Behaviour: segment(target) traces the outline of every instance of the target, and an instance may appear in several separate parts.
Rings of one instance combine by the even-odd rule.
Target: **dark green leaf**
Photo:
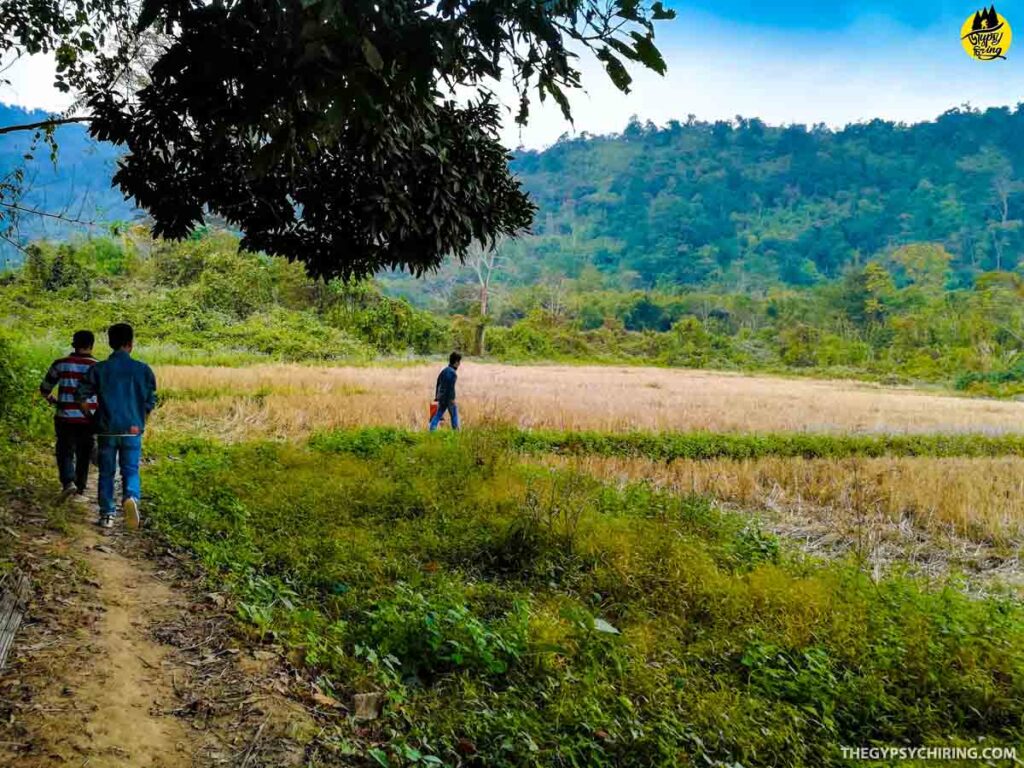
[[[369,39],[364,37],[362,41],[362,48],[365,59],[371,68],[377,71],[383,69],[384,62],[380,54],[375,46]]]
[[[635,50],[639,61],[652,70],[659,74],[664,75],[667,69],[666,64],[660,52],[655,46],[651,35],[642,35],[636,32],[632,32],[631,35],[635,42]]]
[[[661,0],[659,0],[653,4],[651,9],[653,20],[670,20],[676,18],[676,10],[665,8]]]
[[[143,0],[136,27],[137,31],[141,31],[150,27],[155,21],[163,9],[165,0]]]
[[[602,49],[596,54],[598,58],[605,66],[607,72],[614,85],[624,93],[628,93],[632,79],[622,62],[607,47]]]

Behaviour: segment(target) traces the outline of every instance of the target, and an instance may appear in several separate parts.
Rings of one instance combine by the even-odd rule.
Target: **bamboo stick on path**
[[[20,625],[23,618],[29,592],[29,579],[19,571],[15,571],[0,581],[0,587],[4,588],[0,596],[0,670],[4,667],[7,656],[13,644],[15,634]]]

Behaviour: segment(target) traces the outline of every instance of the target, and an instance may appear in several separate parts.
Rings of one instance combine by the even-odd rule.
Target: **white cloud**
[[[38,109],[50,112],[59,112],[69,107],[73,101],[72,97],[57,90],[53,85],[56,71],[56,67],[52,57],[41,55],[23,57],[14,62],[1,77],[11,84],[0,86],[0,102],[16,105],[29,109]]]

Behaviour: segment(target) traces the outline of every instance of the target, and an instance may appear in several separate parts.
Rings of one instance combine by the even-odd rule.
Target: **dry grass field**
[[[799,538],[835,541],[847,549],[866,536],[888,561],[969,562],[980,571],[1003,570],[1024,538],[1024,459],[914,458],[807,459],[772,457],[754,460],[660,461],[596,456],[578,459],[543,458],[554,463],[572,462],[584,471],[615,482],[646,480],[678,492],[706,494],[726,503],[772,516],[778,526]],[[912,433],[1024,433],[1024,403],[974,399],[844,381],[828,381],[647,368],[520,366],[466,363],[459,373],[459,403],[465,425],[511,424],[518,427],[569,430],[699,430],[749,432]],[[398,367],[319,367],[272,365],[241,368],[163,366],[157,369],[162,403],[155,416],[156,431],[200,433],[232,442],[254,438],[301,439],[318,430],[371,426],[394,426],[423,430],[439,364]]]
[[[459,374],[459,405],[465,424],[505,423],[527,428],[634,430],[790,431],[880,433],[976,432],[992,434],[1024,431],[1024,403],[972,399],[842,381],[826,381],[649,368],[522,366],[465,363]],[[314,367],[278,365],[232,368],[162,366],[156,370],[164,399],[155,426],[171,428],[182,425],[227,439],[254,437],[300,437],[318,429],[374,425],[423,427],[439,364],[400,367]]]
[[[617,483],[644,480],[677,492],[703,494],[750,509],[763,509],[801,518],[827,519],[847,529],[868,522],[899,526],[906,524],[931,534],[951,535],[983,543],[1010,544],[1024,533],[1024,458],[1010,457],[989,459],[963,458],[855,458],[839,460],[771,457],[753,460],[678,460],[670,463],[630,458],[587,457],[570,459],[548,458],[548,463],[572,465],[585,472]]]

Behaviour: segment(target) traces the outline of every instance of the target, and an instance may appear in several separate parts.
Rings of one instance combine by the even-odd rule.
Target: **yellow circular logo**
[[[1009,22],[992,6],[988,9],[981,9],[965,21],[961,30],[961,41],[964,49],[972,58],[982,61],[988,61],[1005,58],[1012,41],[1012,32]]]

